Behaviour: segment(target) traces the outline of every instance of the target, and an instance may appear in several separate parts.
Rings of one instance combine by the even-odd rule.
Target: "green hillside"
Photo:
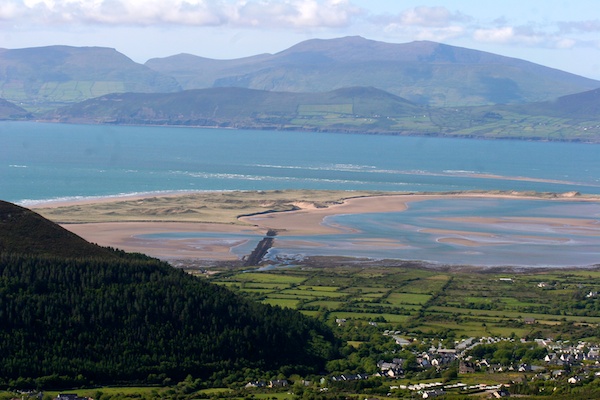
[[[221,379],[229,374],[243,373],[253,376],[269,371],[316,372],[336,353],[337,344],[330,330],[320,323],[295,311],[256,303],[161,262],[141,255],[130,255],[105,249],[90,252],[90,257],[64,257],[76,249],[88,251],[92,245],[82,243],[78,237],[65,235],[60,228],[25,209],[2,202],[0,240],[0,386],[57,388],[96,384],[133,383],[163,383],[171,379],[177,382],[190,375],[204,379]]]
[[[315,39],[302,42],[288,49],[273,55],[266,54],[234,60],[213,60],[185,54],[159,59],[151,59],[145,64],[150,68],[175,78],[185,90],[212,87],[241,87],[262,90],[290,92],[325,92],[345,87],[364,86],[378,88],[420,104],[441,107],[470,106],[505,103],[522,103],[543,101],[600,87],[600,82],[521,60],[474,50],[425,41],[400,44],[385,43],[365,39],[361,37],[346,37],[337,39],[321,40]]]
[[[31,111],[46,109],[111,93],[128,92],[173,92],[181,89],[174,79],[152,70],[135,62],[113,49],[97,47],[50,46],[9,50],[0,48],[0,97],[18,104]]]
[[[240,127],[253,127],[269,129],[281,129],[292,128],[358,130],[365,131],[385,129],[389,121],[371,117],[379,115],[407,118],[423,114],[423,108],[406,100],[374,88],[347,88],[325,93],[294,93],[272,92],[238,88],[214,88],[212,89],[192,90],[169,94],[121,94],[109,95],[63,108],[47,115],[48,119],[64,122],[88,122],[138,124],[153,124]]]
[[[13,120],[26,119],[30,117],[30,113],[28,113],[25,109],[5,100],[0,98],[0,120]]]
[[[554,101],[517,105],[503,105],[437,108],[420,106],[392,94],[373,88],[353,87],[322,93],[306,93],[272,92],[238,88],[217,88],[185,91],[169,94],[116,94],[90,100],[60,109],[45,116],[46,120],[77,123],[150,124],[260,129],[299,130],[406,135],[419,135],[474,138],[600,142],[600,91],[596,90],[562,97]]]

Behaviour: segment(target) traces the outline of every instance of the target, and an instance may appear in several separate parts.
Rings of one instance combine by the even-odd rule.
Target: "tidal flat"
[[[236,261],[248,255],[269,229],[276,231],[278,236],[264,261],[270,264],[309,257],[347,257],[361,259],[397,259],[421,261],[442,265],[550,267],[583,267],[600,264],[600,202],[599,197],[574,193],[561,194],[514,192],[399,193],[301,190],[271,191],[242,191],[199,193],[156,197],[138,197],[79,203],[60,204],[56,203],[34,209],[39,213],[94,243],[143,253],[170,261],[179,260]]]

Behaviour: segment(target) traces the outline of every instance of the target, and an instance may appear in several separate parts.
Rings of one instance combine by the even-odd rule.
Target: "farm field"
[[[365,267],[353,266],[325,268],[300,266],[264,271],[228,271],[210,276],[211,280],[265,303],[293,308],[306,314],[327,320],[332,325],[339,324],[343,319],[370,322],[384,329],[403,332],[408,335],[453,335],[458,338],[476,336],[548,337],[570,339],[600,337],[600,300],[597,293],[600,287],[600,271],[595,269],[569,270],[494,271],[489,269],[458,271],[409,267]]]

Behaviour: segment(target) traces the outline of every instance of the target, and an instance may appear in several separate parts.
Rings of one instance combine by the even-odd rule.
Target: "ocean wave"
[[[28,166],[26,165],[11,164],[10,163],[9,168],[28,168]]]
[[[325,183],[348,184],[368,185],[374,183],[366,180],[348,179],[326,178],[301,177],[258,175],[253,175],[229,173],[215,173],[203,172],[181,171],[169,171],[173,174],[184,175],[196,178],[210,179],[233,180],[264,181],[277,182],[310,182]],[[409,184],[405,182],[379,182],[379,184],[394,186],[404,186]],[[420,186],[421,184],[410,183],[411,185]]]
[[[283,169],[291,169],[325,171],[351,171],[368,172],[376,169],[378,167],[371,165],[349,164],[332,164],[320,166],[309,166],[287,165],[259,164],[253,164],[248,166],[264,168]]]
[[[483,174],[480,172],[469,170],[443,170],[443,173],[448,174],[454,175],[455,174],[459,174],[461,175],[466,174],[470,175],[477,174]]]
[[[159,190],[155,191],[133,192],[122,193],[106,195],[74,196],[69,196],[55,197],[43,199],[23,199],[14,203],[16,204],[25,207],[48,205],[55,203],[71,202],[90,201],[101,201],[107,199],[119,199],[121,198],[126,199],[132,197],[145,196],[157,196],[175,194],[179,194],[205,192],[226,192],[232,190]]]

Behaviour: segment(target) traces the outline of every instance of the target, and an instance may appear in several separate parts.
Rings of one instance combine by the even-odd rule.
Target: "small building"
[[[443,389],[437,389],[435,390],[431,390],[423,392],[422,398],[427,399],[433,398],[444,395],[445,393]]]
[[[475,368],[473,363],[472,362],[462,361],[459,364],[459,373],[462,374],[473,373],[475,372]]]
[[[72,393],[59,393],[56,398],[53,399],[56,400],[86,400],[88,399],[84,397],[80,397],[76,394]]]
[[[284,387],[288,386],[288,381],[284,379],[282,380],[273,380],[269,382],[269,386],[270,388],[279,387]]]
[[[252,382],[248,382],[245,386],[245,388],[259,388],[266,387],[266,382],[264,381],[250,381]]]

